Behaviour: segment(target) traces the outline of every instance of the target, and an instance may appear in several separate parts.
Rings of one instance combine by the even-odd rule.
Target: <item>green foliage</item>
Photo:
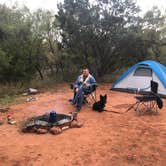
[[[32,73],[34,72],[33,68],[29,62],[28,56],[28,46],[29,48],[28,41],[31,36],[31,30],[29,26],[29,20],[26,19],[28,18],[23,17],[23,15],[22,11],[15,9],[10,9],[3,5],[4,6],[0,6],[0,16],[2,21],[0,25],[0,36],[1,40],[0,41],[0,63],[3,64],[0,68],[0,73],[1,77],[0,81],[3,82],[9,82],[7,83],[15,82],[23,80],[28,80],[32,78]],[[27,10],[26,8],[23,10]]]
[[[147,59],[152,59],[163,62],[162,61],[165,53],[162,51],[164,46],[163,45],[165,38],[165,34],[163,34],[165,23],[165,16],[161,15],[161,13],[159,9],[155,7],[150,11],[147,12],[143,18],[139,17],[139,9],[132,0],[119,0],[106,0],[97,0],[95,4],[90,4],[88,0],[65,0],[63,4],[59,4],[59,11],[56,17],[60,23],[60,27],[62,30],[62,43],[66,46],[66,50],[70,51],[73,55],[73,61],[77,62],[79,69],[82,65],[87,66],[98,76],[102,76],[106,74],[112,73],[119,68],[127,67],[139,61]]]
[[[96,0],[93,4],[86,0],[65,0],[57,6],[59,10],[56,17],[52,12],[40,9],[31,13],[27,7],[19,8],[16,6],[10,8],[4,5],[0,5],[0,83],[12,85],[19,83],[29,85],[32,80],[43,80],[40,82],[45,82],[52,80],[51,82],[60,81],[72,81],[80,71],[80,69],[86,66],[90,68],[91,72],[100,80],[105,81],[114,81],[116,75],[135,63],[142,60],[149,59],[154,59],[166,65],[166,14],[161,14],[160,10],[156,7],[149,11],[142,17],[139,16],[140,9],[136,5],[134,0]]]
[[[53,70],[55,64],[57,59],[57,47],[58,43],[56,39],[56,30],[53,26],[55,18],[52,13],[48,11],[38,10],[33,13],[29,11],[26,7],[20,9],[16,6],[13,8],[9,8],[4,5],[0,5],[0,21],[1,19],[0,26],[0,64],[2,64],[0,67],[0,82],[5,83],[20,82],[20,81],[24,82],[29,81],[35,77],[37,73],[41,77],[39,78],[44,79],[44,71],[47,71],[49,67]],[[50,63],[48,55],[52,53],[53,55]]]
[[[59,12],[57,16],[58,21],[60,22],[60,26],[63,31],[62,33],[63,41],[70,51],[75,54],[75,58],[79,61],[84,62],[81,64],[88,66],[93,70],[96,75],[101,76],[116,69],[117,62],[117,58],[120,58],[120,50],[127,45],[120,45],[126,37],[127,30],[130,26],[134,26],[135,22],[135,17],[134,15],[138,9],[132,1],[97,1],[95,5],[91,5],[88,0],[81,1],[77,0],[65,0],[64,3],[59,5]]]

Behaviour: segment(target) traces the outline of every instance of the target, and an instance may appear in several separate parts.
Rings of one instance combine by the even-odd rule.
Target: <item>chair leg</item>
[[[156,101],[150,101],[148,102],[140,102],[135,109],[135,111],[139,111],[139,114],[142,112],[146,113],[145,112],[155,111],[157,114],[157,106]],[[139,109],[142,104],[143,108]]]
[[[153,107],[156,114],[158,113],[158,107],[156,101],[154,101],[154,107]]]
[[[140,102],[138,106],[137,107],[137,112],[139,116],[142,115],[143,111],[143,109],[140,109],[138,108],[144,105],[144,102]]]
[[[92,104],[93,105],[95,101],[95,94],[94,93],[90,94],[91,105]]]
[[[158,113],[158,108],[157,104],[155,104],[156,108],[156,113]]]
[[[92,106],[96,101],[96,91],[93,92],[85,97],[88,99],[86,103],[89,107],[93,107]],[[88,101],[89,99],[89,103]]]
[[[91,96],[93,101],[96,101],[96,97],[95,93],[92,93]]]
[[[136,103],[133,108],[135,108],[133,109],[137,112],[140,104],[142,103],[140,102],[136,102]]]
[[[96,97],[97,99],[96,95],[97,97],[96,90],[94,93],[95,97],[94,95],[95,98],[94,99],[96,103]]]

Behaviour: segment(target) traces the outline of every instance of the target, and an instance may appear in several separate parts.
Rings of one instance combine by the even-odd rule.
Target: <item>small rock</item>
[[[62,129],[58,127],[54,127],[50,129],[50,133],[54,134],[54,135],[62,133]]]
[[[79,128],[83,126],[83,124],[75,120],[71,122],[70,127],[73,128]]]
[[[39,128],[41,129],[36,129],[36,133],[39,134],[45,134],[49,131],[47,129],[43,129]]]

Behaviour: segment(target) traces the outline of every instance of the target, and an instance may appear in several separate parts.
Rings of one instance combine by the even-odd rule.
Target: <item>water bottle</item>
[[[51,111],[50,113],[49,122],[51,123],[55,123],[56,121],[56,112],[55,111]]]

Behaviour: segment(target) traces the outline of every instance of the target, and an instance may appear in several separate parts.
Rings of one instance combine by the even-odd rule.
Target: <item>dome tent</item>
[[[158,90],[158,94],[159,94],[166,97],[166,67],[158,62],[150,60],[146,60],[138,63],[134,65],[122,74],[115,82],[112,86],[112,89],[115,90],[123,91],[138,92],[150,92],[150,81],[152,80],[158,83],[159,85]]]

